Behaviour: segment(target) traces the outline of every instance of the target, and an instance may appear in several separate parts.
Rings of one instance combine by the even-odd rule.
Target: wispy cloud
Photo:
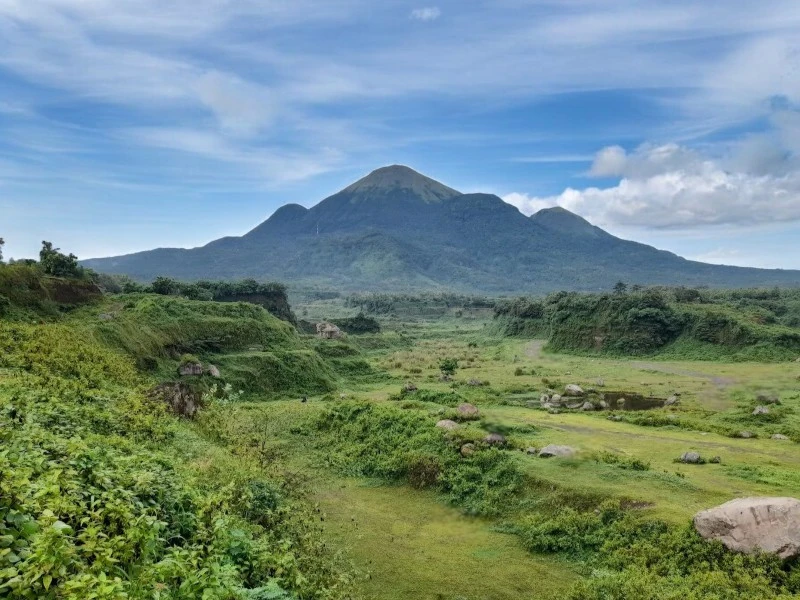
[[[436,6],[431,6],[433,7],[428,7],[413,9],[411,13],[411,18],[416,20],[423,21],[433,21],[437,19],[441,16],[441,9]]]

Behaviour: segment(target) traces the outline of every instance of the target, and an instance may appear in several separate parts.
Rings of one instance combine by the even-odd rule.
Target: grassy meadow
[[[269,303],[218,302],[187,285],[104,294],[85,276],[71,297],[69,279],[46,276],[30,266],[0,268],[0,281],[30,281],[24,295],[0,292],[7,300],[0,333],[0,597],[53,600],[90,598],[264,600],[427,599],[714,600],[791,598],[800,593],[800,568],[771,556],[732,554],[717,543],[704,542],[689,525],[695,512],[742,496],[800,496],[800,363],[790,356],[791,334],[779,353],[759,353],[767,363],[742,360],[751,355],[739,344],[748,335],[780,335],[793,327],[793,308],[764,330],[739,324],[753,305],[727,323],[736,352],[681,354],[681,347],[706,348],[694,336],[706,318],[680,321],[685,330],[665,350],[628,357],[582,348],[560,353],[538,324],[516,323],[512,336],[492,300],[447,295],[345,298],[335,294],[295,296],[290,311],[281,287],[270,287]],[[539,396],[563,391],[571,383],[590,391],[596,407],[601,398],[657,399],[655,408],[586,410],[544,407]],[[325,319],[359,331],[326,341],[302,331]],[[539,458],[536,452],[549,444],[570,446],[572,457]],[[676,460],[687,451],[699,452],[704,464],[685,464]],[[603,300],[641,315],[634,300]],[[477,406],[479,415],[458,412],[464,402]],[[197,374],[177,375],[184,365],[198,366]],[[755,407],[774,400],[766,414],[753,414]],[[783,301],[769,292],[770,314]],[[771,320],[759,304],[758,320]],[[635,327],[623,334],[642,339]],[[435,425],[451,419],[449,431]]]

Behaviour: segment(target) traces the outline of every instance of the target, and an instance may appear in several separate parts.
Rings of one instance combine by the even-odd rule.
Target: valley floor
[[[634,361],[549,354],[540,341],[495,339],[485,334],[485,325],[477,320],[397,325],[412,342],[396,345],[397,332],[389,331],[362,342],[354,335],[349,343],[362,346],[371,363],[389,378],[352,384],[332,396],[313,398],[305,405],[294,399],[254,406],[268,421],[275,410],[284,432],[314,413],[340,401],[339,396],[397,405],[395,398],[406,381],[431,392],[456,392],[480,408],[482,420],[470,426],[505,432],[515,449],[510,451],[519,467],[539,485],[590,498],[619,500],[648,516],[684,527],[697,511],[743,495],[800,496],[800,381],[800,364]],[[527,553],[517,537],[497,531],[503,521],[464,516],[457,508],[448,507],[435,493],[369,479],[340,476],[319,464],[319,453],[291,434],[276,433],[295,467],[307,477],[322,512],[329,541],[353,563],[360,574],[358,587],[365,598],[497,599],[562,597],[576,580],[592,575],[584,565],[559,555]],[[624,413],[622,422],[607,419],[609,411],[551,413],[538,407],[539,394],[547,388],[562,389],[568,383],[664,398],[678,392],[681,400],[679,406]],[[548,444],[570,445],[577,450],[576,458],[544,460],[520,451],[529,446],[540,448]],[[750,414],[760,391],[778,394],[783,402],[769,418],[760,420]],[[454,383],[439,381],[438,361],[447,355],[460,359]],[[693,449],[705,458],[720,457],[720,464],[686,465],[674,460]],[[436,420],[436,404],[422,402],[417,408],[431,412],[431,428]],[[751,440],[733,437],[739,429],[753,432]],[[647,466],[640,470],[624,466],[635,460]],[[777,432],[795,440],[770,439]]]

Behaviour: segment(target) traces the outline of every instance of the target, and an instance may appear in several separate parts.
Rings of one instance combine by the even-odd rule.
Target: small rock
[[[408,393],[410,393],[418,390],[417,386],[413,383],[409,382],[405,384],[403,388],[403,392]]]
[[[608,418],[608,420],[619,422],[622,421],[622,417],[619,415],[610,415]]]
[[[475,445],[471,443],[467,443],[460,447],[460,454],[464,457],[468,457],[474,454],[476,450]]]
[[[721,457],[719,456],[713,456],[709,461],[709,463],[716,464],[721,464]]]
[[[491,433],[484,437],[484,442],[490,445],[495,446],[502,446],[506,444],[506,439],[503,435],[495,433]]]
[[[99,320],[104,321],[109,321],[114,319],[114,315],[106,313],[103,313],[98,315]]]
[[[755,436],[752,432],[748,431],[742,431],[738,433],[738,437],[744,439],[750,439],[755,437]]]
[[[671,406],[679,404],[680,402],[679,398],[675,395],[671,395],[673,396],[668,397],[664,404],[664,406]]]
[[[607,402],[604,400],[600,400],[599,403],[599,408],[604,410],[608,408],[609,407]]]
[[[752,414],[753,416],[764,415],[769,414],[769,409],[765,406],[759,405],[753,410]]]
[[[598,378],[595,383],[597,387],[604,387],[605,385],[604,379],[600,378]]]
[[[436,422],[436,427],[450,431],[458,428],[458,424],[454,421],[448,419],[444,419]]]
[[[543,448],[539,451],[538,456],[542,458],[561,457],[571,457],[575,455],[576,450],[568,446],[551,444]]]
[[[619,398],[618,398],[616,402],[617,406],[620,407],[624,406],[626,403],[626,399],[623,397]]]
[[[479,387],[484,385],[482,381],[474,378],[468,380],[467,385],[475,387]]]
[[[582,412],[583,411],[591,411],[595,410],[595,408],[593,404],[589,402],[585,402],[581,407]]]
[[[756,399],[759,403],[767,405],[771,404],[774,405],[781,405],[780,399],[776,393],[769,393],[763,392],[758,394]]]
[[[479,409],[475,406],[469,403],[463,403],[458,406],[457,411],[458,415],[464,417],[475,417],[479,416]]]
[[[786,441],[790,439],[788,436],[781,434],[773,434],[770,439],[782,441]]]
[[[211,376],[215,378],[219,378],[222,376],[218,367],[212,364],[211,364],[206,368],[206,372]]]
[[[576,402],[578,403],[567,404],[567,408],[574,410],[577,409],[581,408],[583,405],[584,404],[580,402]]]
[[[542,394],[540,397],[540,403],[543,405],[550,402],[550,396],[546,394]]]
[[[556,408],[556,405],[554,405],[548,402],[549,403],[544,403],[542,406],[542,408],[547,409],[551,409]]]
[[[526,450],[526,454],[529,455],[536,455],[537,453],[537,449],[534,447],[528,447]]]
[[[701,456],[698,452],[690,451],[691,452],[686,452],[680,457],[680,462],[687,464],[700,464],[702,459],[701,460]]]
[[[572,397],[581,397],[585,395],[584,390],[579,386],[575,384],[570,384],[565,387],[564,395]]]

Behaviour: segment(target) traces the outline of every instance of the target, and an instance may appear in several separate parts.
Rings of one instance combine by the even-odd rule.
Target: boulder
[[[581,397],[585,395],[584,390],[579,386],[575,384],[570,384],[565,387],[564,395],[572,397]]]
[[[151,399],[164,402],[172,412],[176,415],[190,419],[193,419],[198,411],[203,405],[202,395],[187,384],[178,382],[174,383],[163,383],[151,389],[147,394]]]
[[[680,403],[678,396],[674,395],[672,395],[665,400],[664,406],[672,406]]]
[[[699,512],[694,518],[695,529],[704,539],[721,541],[729,550],[740,552],[752,553],[760,550],[787,559],[800,555],[800,500],[786,497],[752,497],[733,500],[714,508]]]
[[[458,428],[458,424],[454,421],[448,419],[444,419],[436,422],[436,427],[450,431]]]
[[[413,383],[411,382],[407,382],[403,387],[403,392],[406,393],[410,393],[414,392],[418,390],[417,386]]]
[[[220,378],[221,374],[219,368],[213,364],[209,364],[207,368],[206,369],[206,373],[211,376],[215,378]]]
[[[576,450],[568,446],[551,444],[543,448],[539,451],[538,456],[542,458],[559,457],[571,457],[575,455]]]
[[[595,408],[593,404],[589,402],[585,402],[581,407],[582,412],[583,411],[591,411],[595,410]]]
[[[599,408],[604,410],[609,408],[609,407],[608,403],[604,400],[600,400],[599,403]]]
[[[765,406],[759,405],[753,410],[752,415],[754,416],[765,415],[770,413],[769,408]]]
[[[460,449],[460,453],[464,458],[471,456],[475,453],[476,449],[475,445],[471,443],[467,443],[462,445]]]
[[[767,392],[762,392],[757,395],[756,399],[759,403],[764,404],[772,404],[777,405],[781,404],[778,394]]]
[[[472,404],[468,403],[462,403],[458,406],[457,411],[458,415],[462,417],[479,417],[479,409]]]
[[[537,449],[534,447],[528,447],[526,450],[526,454],[529,455],[536,455],[537,453]]]
[[[562,400],[562,396],[558,394],[552,394],[550,398],[550,402],[554,404],[559,404]]]
[[[472,378],[467,381],[467,385],[475,387],[479,387],[484,385],[484,382],[480,380],[473,378]]]
[[[775,440],[786,441],[790,439],[788,436],[781,434],[772,434],[771,439]]]
[[[540,403],[543,405],[550,402],[550,396],[546,394],[542,394],[540,397]]]
[[[506,444],[506,439],[503,435],[495,433],[491,433],[484,437],[484,442],[490,445],[495,446],[502,446]]]
[[[179,366],[178,372],[180,376],[202,376],[204,373],[204,369],[202,364],[198,363],[187,363]]]
[[[738,433],[738,437],[744,439],[750,439],[755,437],[755,436],[752,432],[748,431],[742,431]]]
[[[623,407],[626,403],[626,399],[623,397],[621,397],[617,399],[616,403],[618,407]]]
[[[680,458],[680,462],[687,464],[701,464],[702,460],[701,455],[697,452],[693,451],[689,451],[682,454]]]

